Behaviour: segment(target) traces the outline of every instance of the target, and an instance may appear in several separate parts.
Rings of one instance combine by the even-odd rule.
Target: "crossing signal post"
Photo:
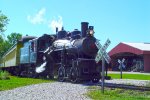
[[[118,59],[119,66],[120,72],[120,79],[122,79],[122,71],[124,67],[125,69],[124,61],[126,60],[123,58],[122,60]]]
[[[104,89],[105,75],[105,61],[109,64],[111,59],[107,53],[106,50],[110,44],[111,42],[108,38],[107,40],[103,46],[100,44],[98,40],[97,40],[95,44],[96,44],[97,48],[99,49],[97,54],[95,60],[97,63],[101,60],[102,60],[102,80],[101,84],[102,90],[101,88],[102,93],[104,93]]]

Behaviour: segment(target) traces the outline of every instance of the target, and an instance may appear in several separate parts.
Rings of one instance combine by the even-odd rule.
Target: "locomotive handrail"
[[[81,58],[77,58],[80,60],[94,60],[96,59],[91,59]]]
[[[45,50],[41,50],[43,51],[39,51],[37,52],[44,53]]]

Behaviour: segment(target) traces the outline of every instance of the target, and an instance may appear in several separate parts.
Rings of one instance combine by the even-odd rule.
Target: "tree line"
[[[21,40],[22,34],[20,33],[12,32],[11,34],[6,37],[8,38],[5,38],[5,34],[3,33],[7,30],[6,29],[7,24],[10,24],[8,22],[10,21],[6,15],[2,14],[1,10],[0,13],[0,58],[15,44],[20,38]]]

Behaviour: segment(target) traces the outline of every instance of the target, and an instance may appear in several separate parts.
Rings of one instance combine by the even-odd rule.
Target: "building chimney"
[[[88,24],[90,23],[87,22],[81,22],[81,29],[82,37],[86,37],[87,32],[88,28]]]

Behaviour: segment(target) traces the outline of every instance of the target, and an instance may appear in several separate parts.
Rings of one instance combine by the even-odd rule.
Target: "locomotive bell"
[[[81,31],[80,31],[77,29],[75,29],[75,30],[71,32],[71,38],[76,39],[82,38],[81,37]]]
[[[89,30],[94,30],[94,26],[89,26]]]

